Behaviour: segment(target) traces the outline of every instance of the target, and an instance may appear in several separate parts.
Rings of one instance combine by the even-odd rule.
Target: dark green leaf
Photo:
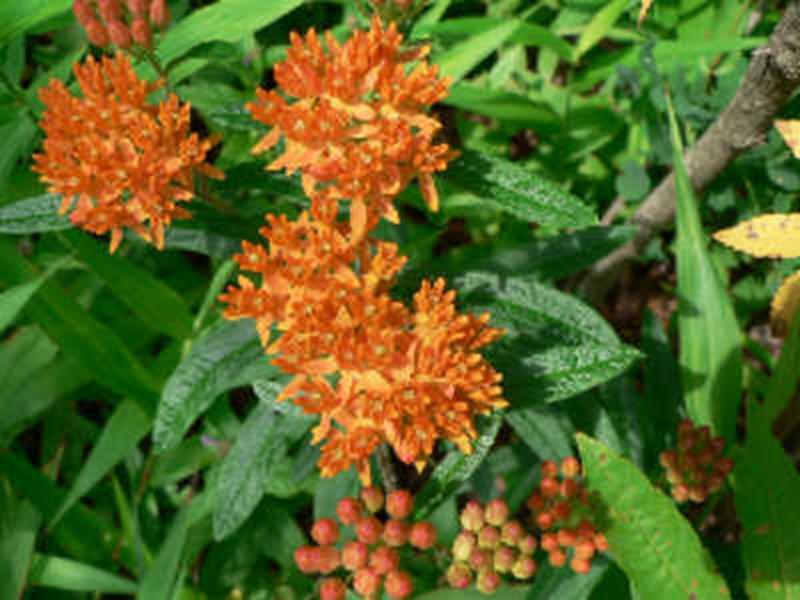
[[[14,600],[21,599],[33,553],[37,533],[41,520],[39,514],[31,503],[27,501],[16,501],[12,498],[7,498],[8,505],[4,506],[0,502],[0,598]]]
[[[0,233],[7,234],[22,235],[35,233],[68,229],[72,227],[67,215],[58,215],[58,210],[62,200],[60,195],[46,194],[17,201],[0,208]]]
[[[154,561],[148,570],[140,585],[136,596],[136,600],[150,600],[170,598],[180,567],[181,558],[185,548],[188,531],[191,524],[191,505],[181,509],[173,521],[168,534]]]
[[[562,413],[547,405],[541,405],[509,410],[505,415],[505,419],[524,443],[528,445],[539,458],[543,460],[559,457],[565,457],[572,454],[572,438],[574,431],[569,419]]]
[[[572,600],[587,600],[605,575],[609,567],[609,561],[603,557],[599,557],[593,560],[591,572],[578,576],[570,570],[563,568],[555,568],[545,563],[539,572],[538,570],[528,594],[526,600],[546,600],[562,598]]]

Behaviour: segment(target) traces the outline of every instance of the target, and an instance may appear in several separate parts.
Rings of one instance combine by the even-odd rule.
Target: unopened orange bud
[[[434,546],[438,537],[438,533],[434,525],[428,522],[419,522],[412,525],[409,535],[409,543],[414,547],[421,550],[427,550]]]
[[[311,536],[319,545],[331,545],[337,542],[339,535],[339,528],[337,523],[332,519],[323,518],[317,521],[312,525]]]
[[[491,552],[475,548],[470,554],[468,562],[471,567],[476,571],[490,567],[493,561],[493,556]]]
[[[541,529],[545,530],[550,529],[553,525],[555,521],[554,515],[547,511],[545,511],[538,514],[535,519],[536,523]]]
[[[553,460],[547,460],[541,463],[541,474],[542,478],[555,478],[558,474],[558,466]]]
[[[537,567],[536,563],[531,556],[524,555],[519,557],[513,566],[511,572],[516,579],[523,580],[529,579],[535,574]]]
[[[510,572],[516,561],[517,555],[516,551],[512,548],[507,546],[500,546],[495,551],[493,557],[493,569],[499,573],[506,573]]]
[[[541,480],[539,488],[541,495],[546,499],[555,497],[559,492],[560,487],[557,479],[548,477]]]
[[[467,503],[460,515],[460,521],[463,528],[469,531],[478,532],[484,524],[484,510],[478,502],[473,500]]]
[[[406,522],[395,519],[391,519],[384,524],[383,536],[383,540],[389,547],[398,547],[403,545],[409,540],[409,527]]]
[[[517,520],[506,522],[502,527],[501,532],[501,541],[505,544],[512,546],[516,546],[525,534],[524,529]]]
[[[83,25],[90,43],[98,47],[106,47],[110,42],[109,36],[107,31],[99,21],[95,19],[92,19]]]
[[[375,513],[381,510],[384,505],[384,493],[378,488],[373,486],[362,488],[361,494],[361,498],[368,511],[371,513]]]
[[[395,550],[386,546],[382,546],[375,549],[369,556],[369,567],[375,572],[381,575],[385,575],[399,566],[399,556]]]
[[[369,552],[368,547],[364,542],[358,541],[351,541],[346,544],[342,551],[342,564],[348,571],[354,571],[365,566],[367,563]]]
[[[334,546],[326,546],[317,547],[319,559],[319,571],[324,574],[327,574],[335,570],[341,566],[341,555],[339,550]]]
[[[700,503],[704,502],[707,497],[707,492],[704,485],[700,484],[689,486],[688,490],[689,498],[692,501],[696,503]]]
[[[466,564],[456,562],[450,565],[446,573],[446,577],[449,585],[454,588],[459,589],[465,589],[472,583],[472,571]]]
[[[486,568],[481,570],[478,574],[476,585],[477,589],[482,593],[487,594],[493,594],[501,584],[501,579],[498,573],[489,568]]]
[[[85,28],[89,22],[96,20],[95,12],[88,0],[75,0],[73,7],[73,11],[77,21]]]
[[[477,539],[474,533],[466,531],[463,531],[458,534],[453,543],[452,548],[452,553],[455,560],[458,561],[464,562],[468,560],[472,552],[476,547],[477,543]]]
[[[509,508],[506,502],[501,499],[494,499],[487,504],[484,515],[485,521],[490,525],[498,527],[502,526],[507,521],[509,514]]]
[[[597,550],[603,552],[607,551],[609,547],[608,542],[604,534],[600,533],[595,533],[593,537],[594,544]]]
[[[339,519],[344,525],[353,525],[358,522],[358,521],[362,515],[363,509],[361,502],[355,498],[351,497],[346,497],[339,501],[336,512]]]
[[[537,540],[533,535],[527,534],[520,540],[517,546],[522,554],[532,554],[536,549],[538,545]]]
[[[563,501],[555,504],[552,509],[552,514],[555,520],[560,522],[568,519],[572,511],[572,509],[569,503]]]
[[[355,572],[353,583],[353,587],[355,591],[363,596],[373,596],[379,592],[381,584],[381,576],[368,567],[365,567]]]
[[[498,529],[491,526],[487,525],[482,528],[478,534],[478,544],[480,548],[489,549],[497,548],[500,543],[500,533]]]
[[[531,510],[535,512],[539,512],[545,507],[546,503],[544,499],[537,493],[533,493],[527,500],[527,505]]]
[[[734,464],[731,458],[724,457],[719,459],[715,466],[715,471],[724,477],[725,476],[732,471]]]
[[[579,476],[581,472],[581,468],[580,463],[575,457],[570,456],[563,459],[561,463],[561,472],[563,476],[570,479],[575,478]]]
[[[126,5],[129,12],[133,15],[134,19],[140,18],[144,18],[148,16],[148,0],[126,0]]]
[[[393,570],[387,574],[384,584],[386,594],[391,598],[400,600],[409,596],[413,590],[413,583],[411,577],[407,572],[400,570]]]
[[[578,483],[573,479],[566,479],[561,482],[560,487],[560,495],[565,498],[569,499],[578,495],[579,487]]]
[[[682,484],[678,484],[673,487],[671,492],[672,496],[677,503],[682,503],[686,502],[689,498],[689,489],[686,485]]]
[[[376,517],[363,517],[358,522],[356,526],[356,533],[357,539],[367,544],[375,544],[381,539],[383,531],[383,527]]]
[[[554,533],[544,533],[541,537],[541,548],[547,552],[552,552],[560,547],[558,536],[558,534]]]
[[[97,8],[100,15],[107,25],[109,25],[115,21],[120,21],[122,18],[122,8],[118,0],[97,0]]]
[[[567,556],[564,551],[560,549],[556,549],[549,552],[548,557],[548,561],[552,567],[561,567],[565,565],[567,561]]]
[[[169,21],[170,16],[169,9],[166,4],[166,0],[153,0],[150,6],[149,15],[151,24],[152,24],[159,29],[164,29]]]
[[[306,574],[311,574],[319,571],[319,567],[320,557],[318,548],[310,546],[299,546],[294,553],[294,561],[300,571]]]
[[[581,559],[585,559],[589,560],[593,557],[596,551],[593,541],[589,540],[585,540],[580,542],[575,546],[574,551],[574,556]]]
[[[107,23],[107,28],[111,42],[118,47],[124,49],[131,45],[132,40],[130,32],[123,22],[116,20]]]
[[[557,536],[558,544],[565,547],[569,547],[574,546],[577,542],[578,538],[576,532],[570,529],[564,529],[558,530]]]
[[[320,586],[320,600],[344,600],[346,597],[347,589],[343,581],[337,578],[328,578],[323,580]]]
[[[142,19],[135,19],[131,26],[131,32],[133,40],[135,43],[141,46],[149,47],[152,40],[152,34],[148,23]]]
[[[591,561],[587,559],[583,558],[576,557],[571,560],[570,564],[570,568],[576,573],[580,574],[584,574],[588,573],[591,569]]]
[[[390,517],[397,519],[404,519],[410,515],[413,510],[414,504],[414,498],[408,490],[401,489],[390,492],[386,498],[386,511]]]
[[[693,434],[694,430],[694,425],[690,420],[686,419],[682,419],[678,426],[678,435],[679,439],[688,435]]]

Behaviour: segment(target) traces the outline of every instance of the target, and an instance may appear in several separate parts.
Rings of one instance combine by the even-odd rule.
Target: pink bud
[[[358,541],[351,541],[345,545],[342,551],[342,564],[347,570],[354,571],[366,565],[368,558],[368,547],[364,542]]]
[[[108,32],[97,19],[93,19],[84,25],[84,26],[89,42],[94,45],[102,48],[107,46],[110,42]]]
[[[98,11],[103,20],[109,25],[114,21],[119,21],[122,17],[122,9],[119,0],[97,0]]]
[[[329,519],[320,519],[314,523],[311,532],[311,536],[319,545],[330,545],[335,544],[338,539],[339,533],[339,529],[336,521]]]
[[[126,5],[130,13],[136,18],[143,18],[147,16],[148,10],[148,0],[126,0]]]
[[[472,578],[472,573],[469,567],[462,563],[453,563],[448,569],[446,575],[448,583],[451,587],[458,589],[465,589],[470,585]]]
[[[121,21],[116,20],[108,23],[107,28],[111,42],[120,48],[126,48],[130,46],[132,40],[131,35],[128,29]]]
[[[436,542],[438,533],[434,525],[429,522],[419,522],[412,525],[409,537],[409,542],[412,546],[421,550],[426,550],[431,548]]]
[[[96,15],[91,5],[88,0],[75,0],[73,7],[73,11],[76,18],[82,27],[86,28],[87,23],[96,20]]]
[[[347,589],[343,581],[337,578],[328,578],[323,580],[320,586],[320,600],[344,600],[346,597]]]
[[[379,488],[371,486],[363,488],[361,492],[361,498],[369,512],[376,513],[383,508],[384,502],[384,494]]]
[[[150,6],[149,17],[150,15],[150,21],[156,28],[161,29],[165,28],[170,18],[170,13],[165,0],[153,0]]]
[[[414,503],[414,499],[409,490],[395,490],[389,493],[386,499],[386,510],[390,517],[397,519],[403,519],[409,516],[413,509]]]
[[[398,570],[393,570],[387,574],[384,584],[386,593],[390,598],[398,600],[405,598],[411,594],[413,590],[413,584],[410,575],[404,571]]]
[[[134,42],[141,46],[149,47],[152,40],[152,34],[148,23],[142,19],[135,19],[131,26],[131,31]]]
[[[336,511],[341,522],[345,525],[352,525],[356,523],[362,515],[363,509],[360,501],[352,497],[346,497],[339,501]]]

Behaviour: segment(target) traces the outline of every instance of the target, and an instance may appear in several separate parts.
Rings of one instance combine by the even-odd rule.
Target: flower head
[[[441,123],[425,114],[426,108],[446,97],[449,81],[438,77],[438,68],[423,61],[430,48],[424,46],[406,52],[401,46],[403,39],[393,24],[385,28],[376,16],[369,31],[357,31],[342,45],[328,32],[323,42],[312,28],[304,38],[293,32],[287,59],[275,66],[275,78],[282,93],[259,89],[257,101],[248,105],[254,119],[273,127],[252,151],[262,153],[284,139],[284,152],[267,168],[301,173],[304,187],[319,210],[331,211],[330,207],[345,199],[352,202],[350,221],[355,237],[360,237],[383,217],[397,223],[398,217],[393,205],[394,197],[416,177],[423,195],[432,211],[438,208],[438,198],[432,177],[433,173],[444,170],[455,154],[447,145],[433,142]]]
[[[159,248],[163,248],[164,229],[174,219],[185,219],[192,215],[178,203],[188,202],[194,195],[193,175],[196,170],[212,177],[222,177],[221,173],[206,163],[204,158],[214,143],[190,132],[190,106],[182,103],[172,94],[158,104],[148,103],[148,97],[158,86],[139,79],[126,56],[119,54],[112,58],[103,57],[99,63],[90,56],[84,64],[75,64],[74,71],[82,93],[81,97],[73,96],[62,82],[55,80],[39,92],[46,107],[40,124],[46,135],[43,152],[34,156],[34,169],[52,192],[63,195],[62,214],[74,207],[70,217],[73,224],[95,234],[111,233],[110,251],[114,251],[121,240],[124,228],[129,228]]]

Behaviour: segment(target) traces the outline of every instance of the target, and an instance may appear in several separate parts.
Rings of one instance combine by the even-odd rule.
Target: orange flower
[[[319,212],[330,212],[339,200],[351,200],[351,227],[354,238],[361,238],[382,216],[395,223],[398,219],[393,200],[415,177],[419,182],[422,194],[431,210],[437,210],[439,200],[431,174],[443,170],[456,154],[445,144],[434,144],[433,139],[441,126],[437,120],[426,115],[425,109],[446,97],[449,81],[438,77],[438,68],[422,61],[430,49],[426,46],[408,51],[401,50],[402,37],[393,24],[386,29],[376,16],[369,31],[357,31],[341,46],[329,32],[325,37],[325,48],[312,28],[304,38],[293,32],[287,60],[275,66],[275,78],[282,93],[297,100],[289,103],[279,92],[259,89],[257,102],[247,105],[254,118],[273,127],[252,151],[259,153],[268,150],[284,138],[284,152],[266,168],[274,170],[301,171],[304,188]],[[413,61],[418,62],[414,68],[407,67]]]
[[[48,185],[50,191],[63,195],[62,214],[75,205],[70,217],[73,224],[95,234],[111,232],[110,251],[114,252],[122,238],[123,228],[130,228],[160,249],[164,242],[164,228],[174,219],[190,218],[191,214],[177,203],[189,202],[194,196],[193,174],[196,170],[211,177],[222,177],[221,172],[204,162],[213,142],[190,132],[190,107],[172,94],[158,104],[148,103],[148,95],[160,86],[138,79],[125,55],[119,54],[112,59],[105,57],[99,63],[90,56],[83,65],[75,65],[74,72],[82,92],[82,97],[73,96],[62,82],[55,80],[39,92],[46,109],[40,123],[46,135],[43,152],[34,156],[34,169]]]

